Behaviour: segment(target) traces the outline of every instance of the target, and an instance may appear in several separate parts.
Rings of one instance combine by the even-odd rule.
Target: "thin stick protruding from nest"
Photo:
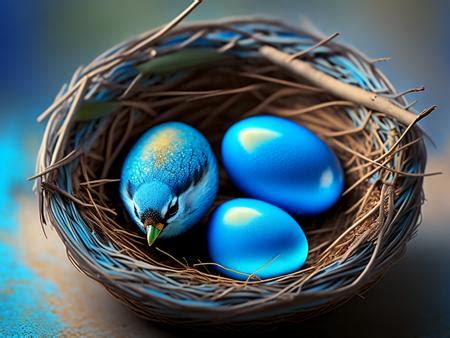
[[[296,59],[292,59],[292,55],[286,53],[269,46],[264,46],[259,49],[260,54],[268,59],[272,62],[308,80],[315,85],[338,97],[342,98],[388,115],[397,119],[406,125],[410,125],[416,121],[416,115],[394,104],[385,98],[376,94],[363,89],[340,81],[322,72],[306,62]]]

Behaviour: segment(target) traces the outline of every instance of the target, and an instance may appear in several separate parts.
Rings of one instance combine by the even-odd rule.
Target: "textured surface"
[[[11,183],[1,185],[2,201],[0,228],[0,240],[7,248],[8,255],[1,257],[13,267],[0,282],[1,304],[0,319],[1,335],[13,333],[12,329],[23,328],[15,334],[30,332],[39,336],[66,333],[93,336],[141,336],[164,337],[168,335],[139,319],[118,303],[100,286],[78,272],[67,260],[64,248],[55,232],[48,230],[48,240],[43,236],[38,222],[36,202],[23,178],[33,173],[32,163],[41,132],[34,123],[35,115],[46,106],[59,86],[79,63],[88,61],[96,54],[117,41],[148,28],[150,23],[161,24],[173,15],[173,9],[181,4],[177,2],[139,0],[128,3],[118,0],[64,2],[56,6],[54,1],[35,2],[18,0],[0,3],[1,34],[8,49],[0,54],[0,72],[2,76],[0,95],[1,142],[18,153],[10,163],[3,158],[2,176],[8,164],[10,169],[4,180]],[[308,16],[327,32],[341,31],[344,40],[351,41],[374,57],[393,56],[392,61],[383,65],[402,88],[424,84],[429,92],[420,100],[423,105],[438,103],[442,109],[423,123],[439,146],[432,151],[428,169],[450,173],[448,131],[449,115],[448,79],[450,75],[448,34],[449,30],[447,14],[449,9],[448,1],[390,0],[371,1],[349,0],[336,2],[291,0],[269,1],[230,0],[226,2],[210,1],[194,17],[203,19],[234,14],[272,13],[296,24],[300,13]],[[296,328],[294,332],[327,337],[419,337],[447,337],[450,331],[450,300],[445,292],[450,282],[449,230],[448,175],[426,179],[427,202],[424,208],[424,223],[405,257],[365,299],[356,299],[330,314]],[[21,279],[11,273],[16,269],[25,269],[32,278]],[[14,288],[21,289],[19,297],[10,297]],[[24,127],[11,133],[13,123]],[[34,302],[23,301],[25,295]],[[33,67],[24,66],[33,60]],[[359,320],[352,320],[356,313]],[[428,66],[431,59],[434,67]]]
[[[186,336],[186,332],[172,333],[157,328],[138,318],[94,281],[77,271],[67,259],[64,247],[54,230],[47,230],[47,240],[42,234],[36,214],[38,212],[34,196],[28,190],[28,185],[16,192],[13,202],[18,204],[12,219],[16,231],[0,229],[2,245],[11,244],[8,257],[2,257],[2,264],[9,258],[16,269],[26,270],[32,279],[8,274],[0,282],[8,281],[10,287],[1,290],[0,295],[3,305],[0,310],[0,335],[23,334],[28,333],[41,336],[66,334],[72,335],[120,337],[173,337]],[[436,291],[446,289],[450,281],[450,272],[448,267],[450,259],[447,221],[450,217],[449,208],[443,201],[450,186],[444,177],[435,177],[425,182],[428,200],[424,208],[425,220],[417,239],[413,241],[405,258],[364,298],[356,298],[331,313],[296,327],[295,333],[327,337],[355,337],[414,337],[423,336],[437,338],[447,337],[450,330],[450,301],[445,294]],[[450,171],[450,152],[432,159],[429,169]],[[350,319],[358,312],[358,321]],[[273,337],[272,333],[258,337]],[[11,292],[17,292],[17,296],[12,297]],[[243,337],[248,337],[250,333],[243,333]],[[293,333],[287,329],[286,334]],[[24,184],[23,179],[18,185]],[[29,297],[27,302],[24,296]]]

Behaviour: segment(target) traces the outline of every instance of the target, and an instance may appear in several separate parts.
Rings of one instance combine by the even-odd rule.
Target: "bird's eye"
[[[178,199],[176,199],[169,208],[166,213],[166,219],[173,217],[178,211],[179,206],[178,201]]]

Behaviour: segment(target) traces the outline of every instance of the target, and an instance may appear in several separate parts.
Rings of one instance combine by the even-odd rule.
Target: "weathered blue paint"
[[[51,296],[57,295],[59,289],[50,281],[46,280],[39,276],[23,262],[21,253],[16,240],[20,232],[18,218],[19,207],[14,198],[15,192],[23,187],[28,189],[25,179],[26,173],[31,172],[33,162],[24,156],[23,135],[18,127],[12,123],[8,123],[0,131],[1,138],[0,149],[2,185],[0,183],[0,336],[54,336],[61,332],[66,327],[47,301]]]

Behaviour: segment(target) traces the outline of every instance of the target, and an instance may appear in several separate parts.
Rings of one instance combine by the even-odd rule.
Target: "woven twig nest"
[[[402,93],[397,93],[372,62],[354,49],[318,37],[276,21],[250,18],[192,24],[164,31],[156,30],[125,42],[102,54],[86,67],[78,69],[68,85],[64,86],[54,103],[40,118],[48,120],[37,162],[37,179],[42,221],[53,225],[66,247],[69,258],[76,267],[98,282],[142,317],[152,321],[199,326],[237,327],[242,325],[271,323],[293,319],[302,320],[332,308],[373,285],[404,252],[406,244],[416,231],[423,197],[422,184],[426,155],[421,133],[413,121],[409,124],[365,105],[340,98],[293,72],[291,68],[278,65],[259,49],[263,46],[299,57],[303,62],[344,84],[353,85],[374,94],[374,99],[387,98],[392,106],[407,108]],[[158,243],[149,250],[144,235],[132,224],[121,204],[118,191],[118,179],[123,158],[139,135],[155,124],[170,120],[183,121],[199,129],[209,140],[220,162],[219,143],[226,129],[237,120],[254,114],[272,114],[289,118],[311,129],[334,149],[344,166],[346,183],[345,192],[337,205],[324,215],[314,219],[301,219],[310,245],[308,260],[300,271],[268,280],[235,281],[219,275],[209,261],[204,249],[206,219],[181,239]],[[215,205],[240,195],[221,168],[219,193]]]

